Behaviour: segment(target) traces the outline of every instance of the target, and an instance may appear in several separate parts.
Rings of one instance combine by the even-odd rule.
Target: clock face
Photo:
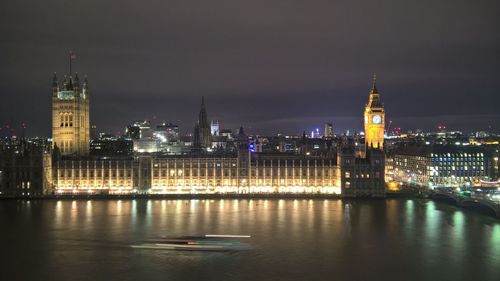
[[[374,124],[381,124],[382,120],[381,116],[379,115],[375,115],[372,120]]]

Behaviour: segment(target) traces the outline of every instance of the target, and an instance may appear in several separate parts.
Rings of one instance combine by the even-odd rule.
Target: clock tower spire
[[[367,149],[372,148],[378,149],[382,149],[384,144],[385,113],[384,107],[380,100],[380,94],[378,91],[376,83],[376,75],[374,74],[373,78],[372,87],[369,93],[369,100],[365,107],[364,117],[365,144]]]

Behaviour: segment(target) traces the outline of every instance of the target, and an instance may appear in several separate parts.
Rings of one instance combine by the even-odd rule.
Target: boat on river
[[[250,244],[241,242],[237,240],[228,240],[228,238],[250,238],[250,235],[214,235],[210,234],[203,236],[186,236],[174,238],[168,238],[150,239],[141,244],[131,245],[132,248],[145,249],[167,250],[186,251],[238,251],[251,249]]]

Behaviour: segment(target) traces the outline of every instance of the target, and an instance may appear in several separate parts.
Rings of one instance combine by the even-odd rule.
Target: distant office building
[[[133,151],[137,153],[156,153],[160,151],[160,143],[157,139],[149,138],[145,138],[143,139],[139,139],[133,140]]]
[[[153,138],[153,130],[152,130],[150,121],[144,120],[146,121],[141,122],[137,124],[139,126],[140,130],[140,138],[142,139]]]
[[[140,139],[153,138],[153,130],[152,130],[150,121],[146,120],[142,121],[135,121],[134,123],[127,126],[125,134],[128,138],[133,139]]]
[[[324,137],[320,134],[320,132],[319,128],[315,128],[317,129],[311,131],[311,133],[310,137],[313,138],[320,138]]]
[[[140,126],[135,123],[134,124],[128,125],[125,132],[125,135],[129,138],[133,140],[138,139],[140,139],[141,134],[140,131]]]
[[[324,137],[326,138],[330,138],[330,139],[334,137],[333,126],[333,124],[331,123],[325,123],[324,132]]]
[[[164,123],[157,126],[154,134],[154,138],[157,142],[158,146],[158,152],[168,155],[178,155],[182,154],[187,153],[186,149],[185,144],[181,139],[179,133],[179,126],[171,123]]]
[[[219,136],[220,130],[219,125],[219,121],[217,120],[212,120],[211,123],[211,132],[212,136]]]
[[[155,131],[154,134],[155,138],[160,138],[161,143],[162,142],[173,143],[178,141],[179,139],[179,126],[171,123],[161,123],[163,124],[157,126]]]
[[[54,73],[52,87],[52,137],[53,145],[58,147],[62,155],[76,155],[83,156],[89,154],[90,128],[89,105],[89,90],[87,78],[85,78],[83,84],[80,85],[78,74],[73,77],[70,73],[69,77],[65,76],[61,86],[60,86],[56,75]]]
[[[133,154],[133,141],[128,139],[122,138],[118,138],[111,135],[102,135],[97,139],[91,141],[90,146],[90,155],[98,157],[131,157]]]
[[[220,132],[220,136],[224,136],[225,137],[229,140],[233,140],[234,138],[234,134],[232,130],[230,129],[221,129]]]

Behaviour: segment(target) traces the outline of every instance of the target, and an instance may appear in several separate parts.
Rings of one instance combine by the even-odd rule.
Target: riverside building
[[[393,180],[413,185],[432,188],[443,187],[480,186],[481,182],[490,180],[494,169],[493,165],[494,161],[491,152],[483,147],[473,146],[449,145],[430,145],[414,144],[412,145],[404,145],[394,150],[391,154],[392,172],[390,170]]]

